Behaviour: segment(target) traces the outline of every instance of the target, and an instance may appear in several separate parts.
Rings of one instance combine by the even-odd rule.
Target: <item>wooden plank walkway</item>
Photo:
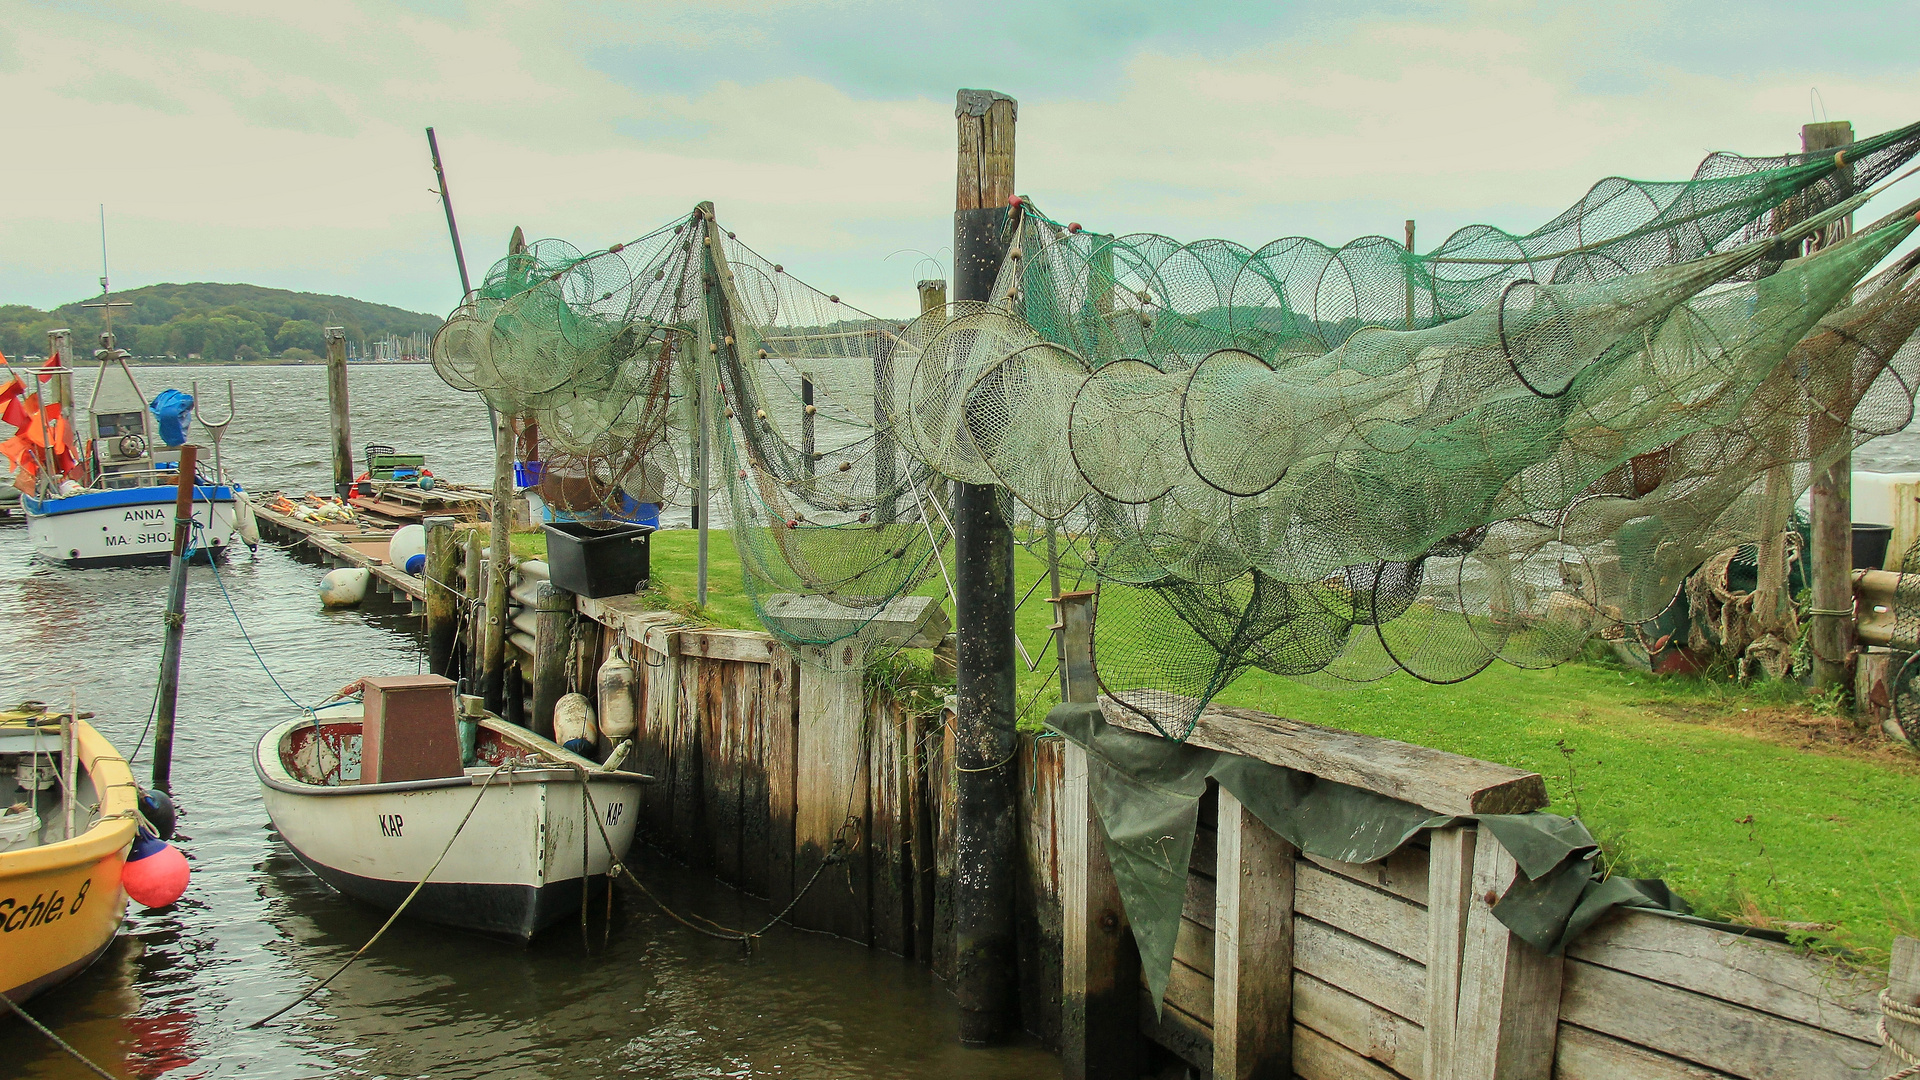
[[[330,528],[326,525],[306,522],[256,504],[255,513],[265,535],[277,541],[310,546],[338,565],[363,567],[395,591],[416,600],[424,600],[426,591],[423,579],[384,562],[373,550],[383,550],[386,536],[355,528]]]

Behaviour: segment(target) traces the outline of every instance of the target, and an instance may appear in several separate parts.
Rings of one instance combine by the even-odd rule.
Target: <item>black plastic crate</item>
[[[577,522],[561,522],[542,525],[547,539],[547,559],[551,584],[577,594],[593,598],[621,595],[637,591],[650,577],[650,527],[621,523],[609,527]]]

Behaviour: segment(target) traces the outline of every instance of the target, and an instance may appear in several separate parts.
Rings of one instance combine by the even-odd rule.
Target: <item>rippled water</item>
[[[287,694],[311,703],[362,674],[415,672],[423,661],[417,621],[399,607],[327,614],[314,601],[320,568],[270,548],[192,573],[173,778],[194,879],[185,899],[165,913],[131,912],[120,939],[92,970],[34,1001],[30,1010],[113,1071],[140,1076],[578,1077],[623,1073],[653,1077],[1033,1077],[1057,1074],[1056,1060],[1033,1046],[966,1052],[955,1045],[956,1014],[946,990],[915,964],[822,936],[779,929],[749,958],[733,945],[689,934],[641,900],[622,897],[609,925],[596,916],[592,943],[563,927],[524,947],[402,923],[318,998],[263,1031],[246,1027],[323,978],[376,930],[383,915],[333,894],[295,862],[268,827],[249,760],[257,735],[291,711],[238,632],[229,601]],[[33,562],[23,525],[0,525],[0,700],[77,698],[124,754],[134,754],[151,703],[160,643],[165,570],[66,571]],[[227,468],[253,488],[323,488],[328,480],[324,375],[320,368],[147,369],[141,372],[146,394],[198,377],[204,401],[223,411],[224,380],[232,377],[238,414],[222,451]],[[491,458],[481,405],[448,389],[425,366],[351,368],[355,445],[378,441],[429,454],[429,466],[449,477],[483,480]],[[671,903],[738,927],[764,921],[765,907],[645,851],[635,869],[660,884]],[[17,1021],[0,1018],[0,1076],[77,1077],[88,1075]]]

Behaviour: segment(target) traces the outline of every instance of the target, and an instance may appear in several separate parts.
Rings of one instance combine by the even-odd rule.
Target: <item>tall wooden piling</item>
[[[454,650],[457,627],[457,600],[453,582],[461,554],[455,533],[455,519],[448,516],[430,516],[423,521],[426,538],[425,593],[428,657],[428,666],[431,673],[452,678],[455,673]]]
[[[482,694],[478,678],[484,656],[484,635],[478,618],[473,615],[480,606],[485,592],[483,534],[479,529],[469,528],[464,533],[465,584],[461,605],[461,613],[466,635],[465,655],[462,660],[464,673],[465,693]]]
[[[1120,1080],[1140,1074],[1142,1045],[1139,1021],[1140,958],[1105,845],[1105,831],[1091,800],[1088,753],[1070,741],[1064,748],[1061,819],[1062,989],[1061,1074],[1068,1080]],[[1057,598],[1056,623],[1064,682],[1063,701],[1084,703],[1098,700],[1092,650],[1094,592],[1069,592]]]
[[[1812,454],[1834,453],[1831,464],[1815,473],[1809,494],[1811,566],[1809,643],[1813,659],[1813,685],[1822,688],[1850,685],[1854,639],[1852,586],[1850,416],[1817,411],[1810,419],[1809,448]],[[1850,121],[1808,124],[1802,128],[1803,151],[1809,154],[1835,150],[1854,141]],[[1851,218],[1809,237],[1805,245],[1809,252],[1834,244],[1851,232]],[[1849,392],[1850,368],[1826,372],[1824,393],[1838,403]],[[1851,166],[1841,166],[1843,184],[1851,175]],[[1850,195],[1850,183],[1842,188]]]
[[[171,794],[171,757],[174,738],[180,662],[183,644],[188,554],[193,518],[194,483],[197,460],[197,447],[191,444],[180,447],[173,541],[162,661],[157,692],[152,767],[152,788]]]
[[[536,627],[533,663],[533,704],[527,728],[545,737],[552,738],[554,706],[566,692],[566,671],[572,643],[571,628],[574,604],[572,593],[544,581],[539,585],[536,595]]]
[[[349,418],[349,397],[347,377],[345,331],[343,327],[327,327],[324,331],[327,356],[330,437],[332,450],[333,485],[336,495],[344,499],[350,494],[354,480],[354,458]]]
[[[505,684],[505,676],[512,563],[511,552],[514,444],[513,416],[505,411],[493,416],[494,462],[493,489],[489,513],[490,565],[483,635],[484,646],[479,676],[480,691],[489,710],[504,716],[508,707]],[[524,254],[526,247],[522,231],[516,226],[507,245],[509,256]]]
[[[964,1045],[988,1045],[1005,1037],[1015,1012],[1016,972],[1014,889],[1018,876],[1015,701],[1012,539],[995,486],[959,484],[954,495],[956,623],[958,630],[956,762],[959,776],[957,798],[957,872],[954,879],[955,991],[960,1009],[960,1039]],[[1017,106],[1013,98],[992,91],[961,90],[957,99],[958,155],[954,257],[954,299],[988,301],[1007,250],[1010,201],[1014,195],[1014,134]]]

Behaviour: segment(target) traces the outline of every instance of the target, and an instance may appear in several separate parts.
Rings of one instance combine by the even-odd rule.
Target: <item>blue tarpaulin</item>
[[[167,389],[160,392],[150,403],[150,407],[158,423],[158,428],[162,442],[169,447],[185,445],[194,402],[192,394],[173,389]]]

